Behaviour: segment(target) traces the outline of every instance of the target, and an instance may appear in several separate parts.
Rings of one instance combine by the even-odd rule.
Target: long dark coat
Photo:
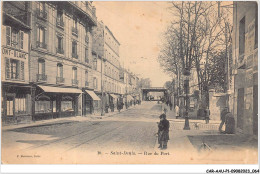
[[[158,142],[160,143],[162,141],[168,141],[169,139],[169,129],[170,125],[168,120],[165,119],[161,121],[160,122],[158,125]]]

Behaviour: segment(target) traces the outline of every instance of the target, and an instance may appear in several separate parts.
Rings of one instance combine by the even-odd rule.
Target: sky
[[[108,2],[94,1],[93,4],[96,8],[96,14],[99,21],[103,21],[113,33],[114,35],[120,43],[120,59],[121,65],[143,78],[150,78],[153,87],[162,87],[166,81],[172,80],[170,76],[163,72],[157,59],[160,50],[163,32],[164,32],[169,24],[171,15],[167,10],[169,2],[132,2],[118,2]]]

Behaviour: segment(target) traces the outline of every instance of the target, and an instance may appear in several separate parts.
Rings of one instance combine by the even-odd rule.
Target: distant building
[[[122,94],[121,86],[120,83],[121,83],[119,74],[120,70],[120,66],[119,59],[120,59],[119,50],[120,44],[111,31],[103,22],[98,22],[98,24],[96,28],[94,28],[93,33],[94,38],[93,43],[93,51],[99,56],[103,57],[104,61],[103,68],[103,91],[105,92],[103,100],[104,100],[104,105],[110,107],[111,111],[113,111],[113,107],[116,107],[118,99]]]
[[[236,127],[238,132],[242,132],[246,134],[252,134],[257,135],[258,129],[258,21],[258,6],[257,2],[253,2],[248,1],[242,2],[234,2],[233,15],[233,32],[232,47],[233,65],[232,80],[233,84],[230,90],[231,96],[229,105],[231,110],[235,117],[236,123]]]

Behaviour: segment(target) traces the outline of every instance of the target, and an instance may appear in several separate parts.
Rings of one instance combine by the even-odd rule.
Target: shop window
[[[73,106],[73,101],[72,97],[68,96],[64,96],[66,97],[62,97],[61,106],[61,111],[63,112],[74,111]]]
[[[50,113],[52,111],[51,106],[51,102],[49,97],[47,96],[40,96],[36,102],[35,100],[35,113]]]
[[[9,116],[13,116],[14,114],[14,96],[7,96],[6,107],[6,111],[7,111],[6,115]]]
[[[15,114],[17,115],[22,114],[26,114],[26,97],[27,96],[23,95],[18,96],[20,95],[16,96],[15,101]]]

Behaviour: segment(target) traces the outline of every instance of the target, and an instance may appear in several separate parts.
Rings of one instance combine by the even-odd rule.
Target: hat
[[[162,114],[158,117],[161,118],[166,118],[166,115],[164,114]]]

